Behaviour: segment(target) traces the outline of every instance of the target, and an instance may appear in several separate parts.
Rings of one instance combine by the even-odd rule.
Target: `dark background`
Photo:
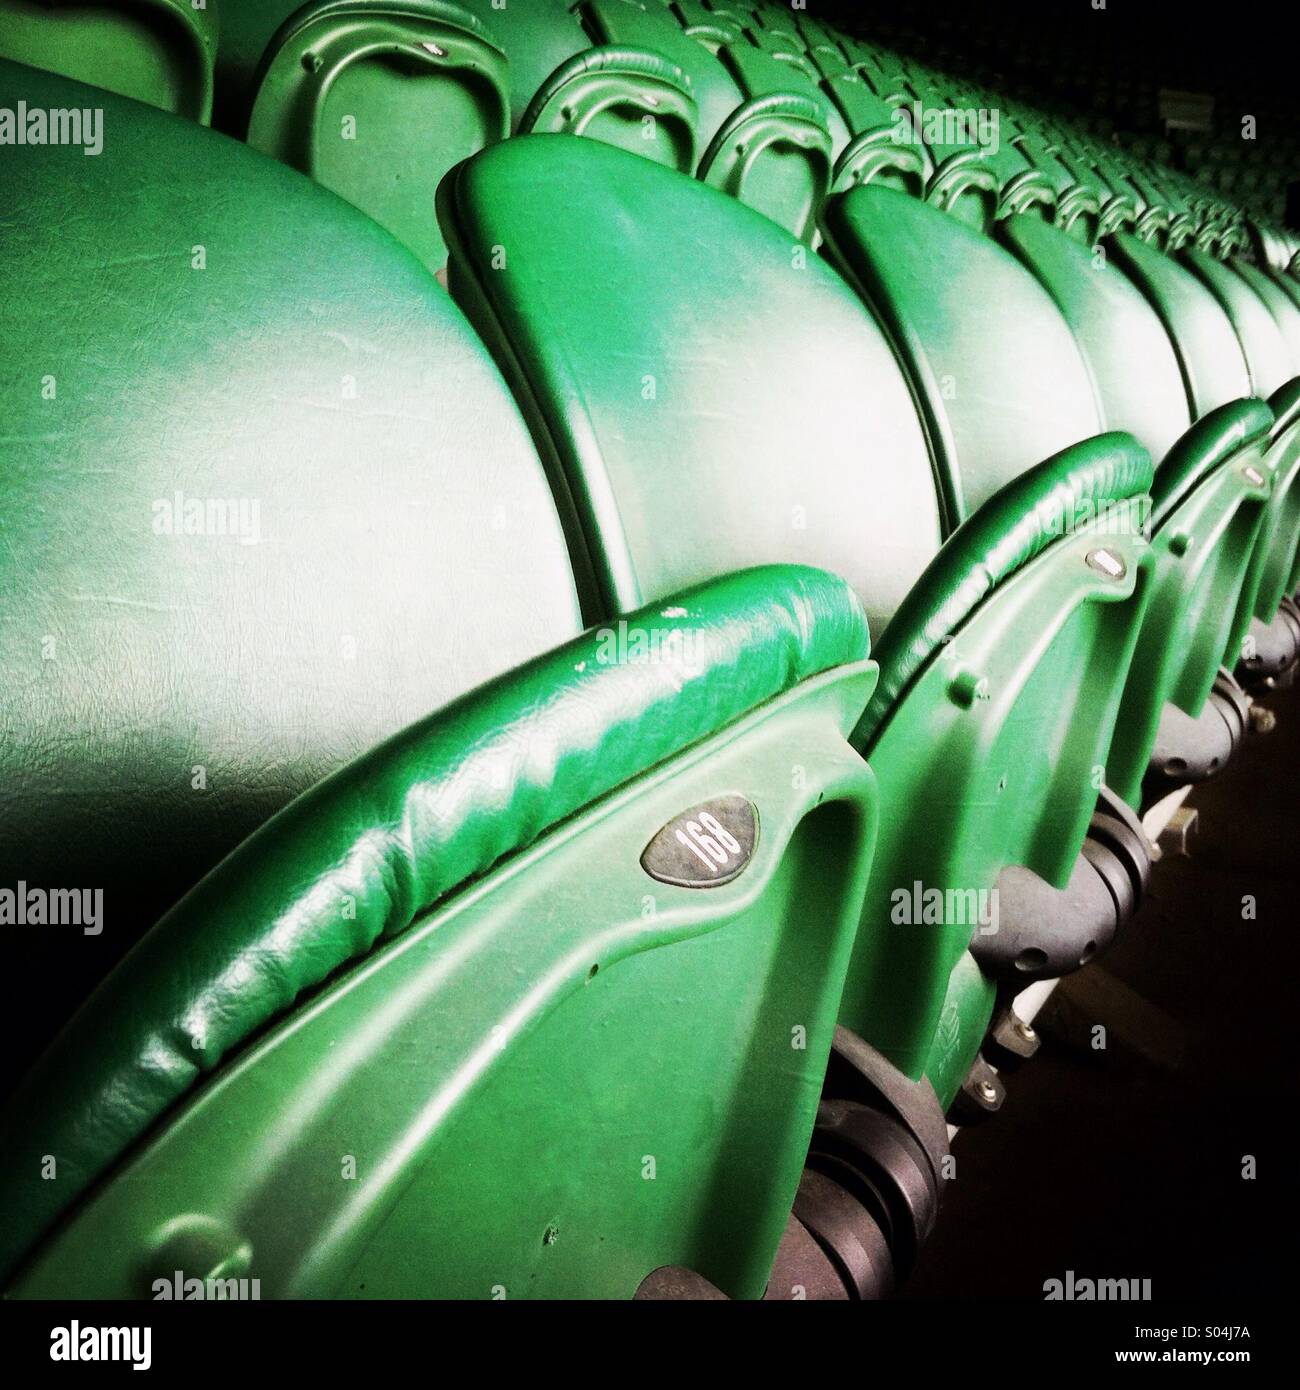
[[[902,51],[938,69],[974,76],[1013,100],[1113,120],[1121,144],[1136,136],[1172,140],[1171,156],[1160,161],[1197,175],[1213,161],[1208,149],[1222,141],[1229,156],[1242,150],[1241,118],[1255,116],[1262,187],[1252,178],[1245,190],[1238,177],[1223,196],[1244,203],[1260,200],[1260,210],[1300,230],[1300,124],[1295,115],[1300,27],[1295,10],[1279,4],[1215,7],[1198,0],[1109,0],[1101,11],[1088,0],[931,0],[923,4],[860,0],[807,0],[807,11],[871,42]],[[1158,114],[1158,93],[1162,88],[1206,94],[1215,98],[1212,128],[1205,132],[1167,132]]]
[[[1300,687],[1269,699],[1280,721],[1274,733],[1251,739],[1221,778],[1192,791],[1201,830],[1192,856],[1157,864],[1150,899],[1109,954],[1059,990],[1040,1022],[1040,1055],[1009,1080],[1002,1113],[956,1139],[957,1178],[906,1297],[1006,1295],[1040,1300],[1049,1277],[1151,1278],[1153,1298],[1275,1296],[1291,1281],[1282,1275],[1295,1226],[1293,1146],[1300,951]],[[1242,150],[1241,117],[1255,115],[1264,190],[1280,200],[1267,211],[1300,229],[1297,26],[1276,6],[1226,8],[1161,0],[1110,0],[1101,12],[1087,0],[931,0],[923,5],[808,1],[809,12],[937,68],[963,74],[1035,106],[1114,123],[1113,141],[1168,140],[1163,160],[1196,175],[1195,158],[1217,144],[1231,161]],[[1159,118],[1160,88],[1202,93],[1215,99],[1209,132],[1168,132]],[[1088,1029],[1100,1018],[1108,1027],[1108,1051],[1093,1051]],[[1242,1180],[1242,1156],[1255,1155],[1259,1177]],[[1257,920],[1242,921],[1242,897],[1256,898]],[[1222,190],[1226,200],[1246,202],[1238,190]]]

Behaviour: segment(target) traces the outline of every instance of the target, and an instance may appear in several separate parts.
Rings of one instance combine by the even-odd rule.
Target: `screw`
[[[998,1091],[997,1087],[994,1082],[986,1079],[979,1083],[979,1092],[982,1099],[989,1103],[993,1102],[997,1099]]]
[[[1022,1020],[1018,1020],[1015,1025],[1015,1031],[1017,1035],[1027,1042],[1031,1042],[1035,1040],[1036,1034],[1032,1026],[1028,1023]]]

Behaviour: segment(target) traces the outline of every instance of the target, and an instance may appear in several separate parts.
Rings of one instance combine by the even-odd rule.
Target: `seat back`
[[[949,530],[970,515],[1006,483],[1072,444],[1100,432],[1102,425],[1093,384],[1070,330],[1046,291],[1001,247],[961,221],[893,190],[866,186],[831,200],[822,218],[829,251],[884,326],[915,388],[939,466]]]
[[[756,563],[811,562],[849,579],[879,631],[940,544],[940,525],[931,464],[912,400],[883,337],[826,265],[764,218],[698,183],[603,146],[558,138],[509,141],[460,167],[440,190],[439,214],[453,250],[451,286],[516,379],[562,494],[573,506],[590,549],[592,616],[623,611],[714,574]],[[493,246],[507,247],[506,263],[493,270]]]
[[[706,184],[731,194],[803,239],[813,236],[818,208],[829,189],[837,157],[848,142],[848,133],[836,107],[827,100],[804,67],[782,61],[744,38],[720,48],[718,59],[743,95],[744,103],[717,132],[702,156],[699,173]]]
[[[1241,257],[1234,257],[1230,263],[1231,267],[1263,300],[1283,337],[1289,356],[1289,367],[1292,375],[1300,374],[1300,303],[1290,296],[1276,278]]]
[[[1233,325],[1212,292],[1192,273],[1170,257],[1128,233],[1117,233],[1104,243],[1112,262],[1134,282],[1159,314],[1177,354],[1193,417],[1198,419],[1218,407],[1253,394],[1249,369]]]
[[[215,8],[183,0],[0,0],[0,59],[25,64],[206,123],[212,112],[216,25]]]
[[[1192,270],[1210,290],[1232,323],[1249,371],[1252,395],[1266,399],[1295,376],[1282,333],[1265,303],[1251,286],[1222,261],[1192,247],[1180,252],[1180,260]]]
[[[376,7],[361,0],[317,0],[299,7],[283,0],[284,22],[268,37],[239,117],[249,145],[296,167],[366,212],[435,269],[445,261],[445,249],[430,211],[438,182],[454,163],[509,133],[510,123],[507,60],[480,21],[468,11],[445,0],[408,0]],[[259,11],[262,24],[277,9],[272,5]]]
[[[34,107],[103,102],[116,134],[95,160],[66,145],[0,150],[8,209],[0,269],[0,394],[10,435],[0,511],[6,584],[21,599],[0,616],[0,659],[8,676],[0,799],[5,883],[103,888],[104,928],[71,955],[52,932],[29,932],[18,947],[66,1004],[174,900],[281,805],[363,749],[453,697],[568,637],[580,626],[571,571],[557,512],[522,419],[485,351],[439,285],[383,229],[295,171],[194,125],[32,70],[3,65],[0,78]],[[40,1029],[5,1017],[5,1055],[16,1067],[41,1044]],[[238,199],[213,199],[213,187],[238,188]]]
[[[1002,222],[999,232],[1002,241],[1038,279],[1068,323],[1092,376],[1107,427],[1132,432],[1146,447],[1158,464],[1190,424],[1189,408],[1177,358],[1161,321],[1145,298],[1123,274],[1110,266],[1103,250],[1087,247],[1058,227],[1048,227],[1038,218],[1015,216]]]

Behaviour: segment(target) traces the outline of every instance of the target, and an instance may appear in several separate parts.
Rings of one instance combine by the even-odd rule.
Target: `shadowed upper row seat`
[[[489,29],[464,7],[446,0],[315,0],[226,0],[222,5],[213,124],[316,179],[365,211],[435,269],[446,256],[431,209],[438,180],[456,161],[509,133],[510,125],[509,65]]]
[[[69,1002],[189,886],[287,800],[358,753],[450,698],[572,636],[580,625],[570,566],[553,502],[522,421],[488,356],[438,285],[380,228],[317,185],[244,147],[169,116],[105,97],[107,140],[98,158],[64,145],[5,150],[0,267],[0,392],[8,437],[0,519],[7,603],[0,619],[0,657],[7,679],[0,801],[4,883],[102,885],[111,926],[70,950],[49,932],[27,931],[10,948]],[[33,69],[0,63],[0,91],[46,107],[84,104],[87,90]],[[3,1017],[6,1065],[21,1066],[61,1019],[54,1001],[47,1021]]]
[[[206,123],[212,111],[214,85],[213,70],[217,40],[216,5],[184,0],[138,0],[128,5],[115,0],[0,0],[0,59],[28,64]]]

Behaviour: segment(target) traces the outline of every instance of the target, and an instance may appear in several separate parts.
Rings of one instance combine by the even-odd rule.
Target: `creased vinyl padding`
[[[949,538],[877,641],[875,655],[881,671],[877,689],[853,737],[859,745],[868,747],[889,715],[930,660],[997,587],[1074,526],[1081,515],[1095,515],[1116,504],[1145,495],[1152,485],[1150,454],[1130,435],[1113,431],[1072,446],[1021,476],[995,494]]]
[[[0,1272],[10,1267],[53,1218],[221,1060],[302,994],[396,935],[458,888],[594,800],[818,672],[865,657],[869,636],[860,604],[844,582],[819,570],[773,565],[712,581],[628,616],[621,660],[608,629],[595,629],[472,693],[375,748],[290,804],[222,863],[157,924],[85,1006],[23,1084],[0,1124],[0,1209],[7,1214],[0,1245]],[[659,659],[635,659],[637,633],[658,644]],[[47,1153],[58,1161],[58,1181],[42,1182],[40,1164]]]
[[[1268,403],[1253,398],[1228,403],[1210,412],[1185,433],[1158,468],[1151,491],[1153,500],[1152,525],[1157,529],[1199,482],[1249,444],[1267,439],[1274,424],[1274,415]]]

